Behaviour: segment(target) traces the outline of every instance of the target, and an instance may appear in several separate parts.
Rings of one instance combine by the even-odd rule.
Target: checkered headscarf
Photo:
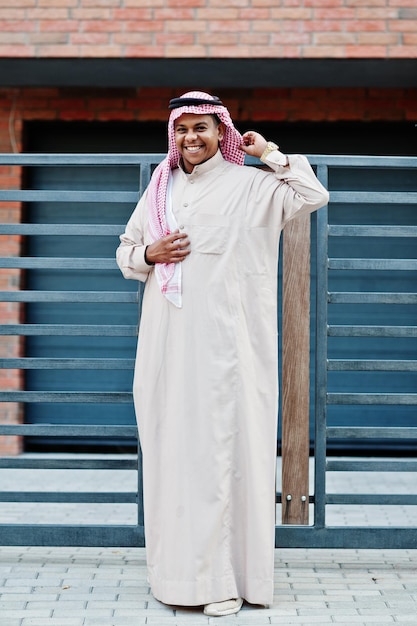
[[[153,242],[171,233],[167,218],[167,191],[172,169],[178,167],[180,155],[175,142],[174,121],[185,113],[205,115],[210,114],[216,114],[225,126],[225,132],[220,144],[220,150],[225,160],[241,165],[244,163],[245,153],[239,148],[242,144],[242,137],[235,127],[227,109],[217,98],[201,91],[193,91],[171,101],[170,105],[171,111],[168,124],[168,153],[165,159],[158,165],[153,174],[148,188],[149,208],[149,233]],[[181,263],[162,264],[158,263],[155,267],[156,276],[162,293],[177,306],[181,307]],[[195,100],[202,100],[201,104],[195,102]],[[184,105],[180,106],[183,98]]]

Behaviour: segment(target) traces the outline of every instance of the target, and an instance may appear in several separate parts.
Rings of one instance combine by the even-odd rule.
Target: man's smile
[[[192,145],[191,146],[187,146],[183,147],[186,148],[184,149],[190,152],[196,152],[205,147],[202,145]]]

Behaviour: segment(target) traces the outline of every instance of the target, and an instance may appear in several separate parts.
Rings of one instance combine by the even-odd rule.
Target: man
[[[270,605],[273,599],[275,512],[275,475],[278,391],[277,386],[277,268],[279,239],[282,228],[292,217],[316,210],[328,202],[328,193],[316,178],[304,155],[284,156],[276,146],[252,130],[240,136],[221,100],[203,92],[190,92],[170,102],[171,113],[168,126],[169,150],[166,159],[159,165],[127,225],[116,254],[123,277],[146,281],[139,335],[133,394],[143,455],[145,530],[149,579],[153,595],[165,604],[203,606],[205,614],[217,616],[239,612],[243,599],[253,604]],[[270,171],[243,166],[245,154],[261,158]]]

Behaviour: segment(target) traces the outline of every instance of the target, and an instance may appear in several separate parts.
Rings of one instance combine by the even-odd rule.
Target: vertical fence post
[[[283,253],[282,354],[282,524],[308,524],[309,498],[309,395],[310,343],[310,214],[295,219],[288,223],[284,230]]]

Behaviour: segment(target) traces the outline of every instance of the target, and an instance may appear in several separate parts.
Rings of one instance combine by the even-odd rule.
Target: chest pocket
[[[189,233],[192,251],[204,254],[221,254],[225,251],[230,232],[229,219],[227,216],[206,214],[200,214],[190,219],[189,226]]]

